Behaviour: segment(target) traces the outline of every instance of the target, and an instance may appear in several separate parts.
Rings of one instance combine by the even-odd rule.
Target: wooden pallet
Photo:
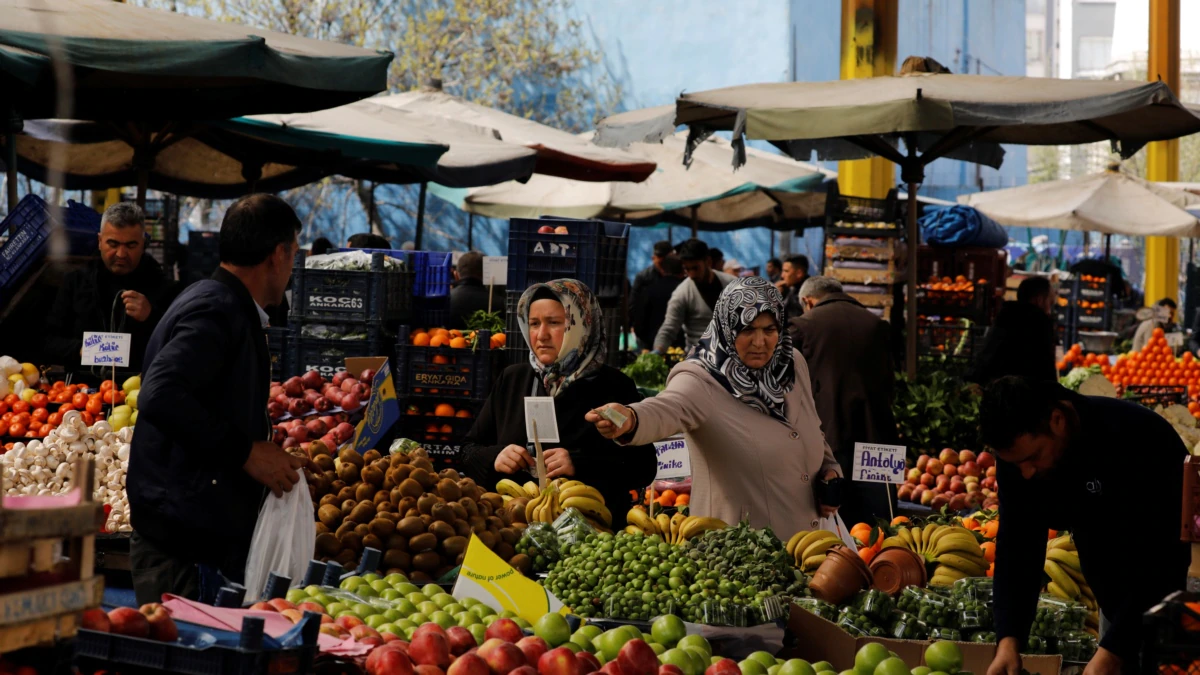
[[[861,244],[850,244],[838,245],[830,243],[825,246],[825,256],[826,260],[840,259],[845,260],[877,261],[881,262],[893,260],[897,257],[894,240],[886,240],[885,245],[880,246]]]
[[[93,500],[91,487],[94,482],[94,462],[91,458],[76,462],[72,485],[81,487],[81,502],[74,506],[33,510],[0,508],[0,654],[50,643],[75,636],[82,611],[100,606],[103,592],[103,578],[95,576],[95,535],[103,524],[103,506]]]
[[[895,268],[893,261],[888,260],[886,269],[881,270],[875,269],[839,268],[831,266],[826,266],[825,276],[832,278],[845,283],[862,284],[884,284],[889,285],[896,282]]]

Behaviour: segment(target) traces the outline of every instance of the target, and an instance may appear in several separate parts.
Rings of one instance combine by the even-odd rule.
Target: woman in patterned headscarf
[[[823,436],[811,392],[807,365],[782,328],[786,320],[783,302],[777,290],[762,277],[746,277],[726,286],[713,310],[713,320],[686,360],[672,370],[662,395],[628,407],[617,403],[607,405],[629,419],[619,428],[593,411],[587,417],[604,436],[626,443],[649,443],[683,432],[690,452],[692,476],[691,514],[711,516],[733,523],[747,516],[753,527],[769,526],[784,540],[797,531],[818,528],[820,518],[837,510],[817,503],[814,484],[840,476],[841,470]]]
[[[602,313],[598,301],[584,284],[576,280],[562,279],[532,286],[524,292],[518,306],[518,319],[530,351],[528,362],[509,367],[498,377],[464,444],[463,455],[467,473],[483,486],[492,488],[500,478],[511,478],[520,483],[535,479],[534,444],[526,433],[524,398],[533,396],[554,398],[558,442],[542,442],[548,478],[570,477],[597,488],[604,497],[616,526],[624,527],[624,517],[630,505],[629,490],[641,490],[653,480],[657,466],[653,445],[623,446],[604,438],[583,419],[588,411],[613,399],[629,404],[641,400],[632,380],[616,369],[606,365],[607,349]],[[554,438],[554,430],[538,428],[539,437]]]

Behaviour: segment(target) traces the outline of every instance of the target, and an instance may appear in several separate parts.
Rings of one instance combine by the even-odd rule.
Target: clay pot
[[[917,554],[907,549],[897,547],[884,550],[875,557],[870,566],[873,582],[873,588],[894,596],[899,595],[902,590],[909,585],[924,586],[927,581],[927,571],[923,559]]]
[[[828,550],[826,559],[817,570],[809,584],[809,588],[813,596],[831,604],[838,605],[851,597],[858,592],[870,586],[872,582],[870,570],[856,553],[843,546],[839,546]]]

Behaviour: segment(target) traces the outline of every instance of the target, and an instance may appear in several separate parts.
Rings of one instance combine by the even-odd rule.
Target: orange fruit
[[[411,339],[414,346],[423,347],[430,345],[430,337],[427,333],[421,332],[413,335]]]
[[[995,566],[994,562],[989,565],[989,568],[987,572],[987,576],[990,577],[994,577]]]
[[[449,337],[440,333],[435,333],[429,341],[429,346],[434,347],[438,347],[445,346],[449,341]]]
[[[873,548],[866,547],[859,549],[858,554],[865,564],[869,565],[877,554],[877,551]]]
[[[965,528],[969,530],[976,531],[980,529],[979,523],[973,518],[970,517],[962,519],[961,525]]]
[[[472,417],[471,412],[465,409],[456,411],[455,417],[460,418],[464,418],[468,419]]]
[[[891,521],[890,525],[894,526],[905,523],[909,523],[910,519],[905,516],[897,516]]]
[[[870,536],[872,530],[871,526],[866,523],[858,523],[851,528],[850,535],[863,544],[864,546],[868,544]]]
[[[998,533],[999,524],[999,520],[993,520],[984,524],[982,528],[982,532],[985,538],[990,539],[994,539]]]
[[[445,424],[441,426],[440,431],[443,434],[449,434],[453,433],[453,427],[449,424]]]
[[[439,427],[435,424],[430,424],[425,426],[425,433],[431,433],[435,434],[439,432]]]
[[[458,349],[462,349],[467,347],[467,343],[465,339],[461,337],[452,337],[448,345],[452,348]]]
[[[676,507],[688,505],[690,502],[690,493],[681,493],[676,498],[675,503]]]
[[[434,410],[434,415],[440,417],[453,417],[456,413],[455,409],[450,404],[444,403],[439,403]]]
[[[448,332],[451,338],[455,338],[462,337],[463,333],[459,330],[453,329]]]
[[[439,365],[446,365],[450,363],[449,358],[443,355],[438,354],[433,356],[432,363]],[[431,391],[431,393],[437,393],[432,391]]]
[[[988,541],[980,545],[986,561],[993,564],[995,560],[996,544],[994,541]]]
[[[506,334],[502,332],[492,334],[491,340],[495,342],[502,347],[506,346]]]

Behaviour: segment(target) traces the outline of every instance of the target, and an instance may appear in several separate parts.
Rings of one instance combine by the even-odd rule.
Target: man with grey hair
[[[146,255],[145,215],[142,209],[132,202],[117,202],[104,211],[98,238],[99,255],[82,268],[67,275],[48,316],[44,358],[49,363],[65,366],[68,370],[81,371],[80,360],[83,331],[128,333],[132,335],[128,373],[140,372],[147,341],[172,298],[172,290],[160,264],[152,256]]]
[[[802,316],[789,318],[788,328],[794,344],[807,361],[815,404],[826,439],[847,476],[851,476],[855,442],[887,444],[894,442],[895,423],[891,408],[894,376],[889,325],[845,292],[838,280],[816,275],[805,280],[797,293],[806,310]],[[890,494],[882,486],[848,480],[839,512],[847,523],[874,523],[877,518],[888,516]]]
[[[455,280],[450,291],[449,306],[450,312],[448,329],[467,329],[467,324],[476,311],[488,311],[490,299],[493,311],[504,312],[505,287],[499,286],[489,289],[483,278],[483,254],[478,251],[468,251],[460,256],[454,272]]]

